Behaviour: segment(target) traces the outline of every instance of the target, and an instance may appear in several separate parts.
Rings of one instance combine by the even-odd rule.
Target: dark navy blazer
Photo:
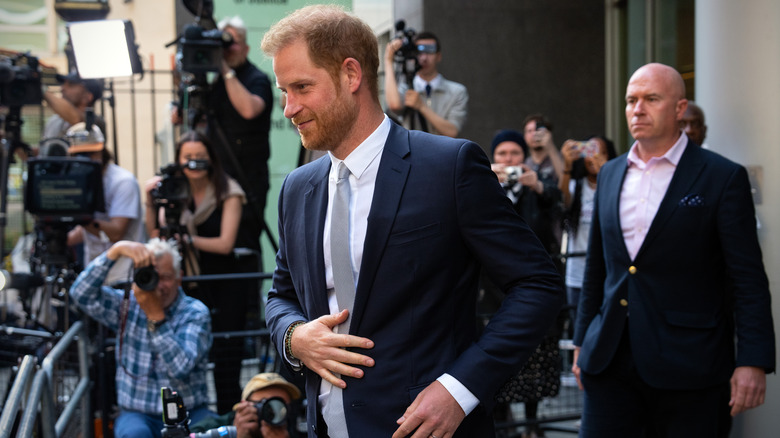
[[[393,125],[382,153],[367,228],[350,333],[372,339],[376,347],[366,353],[375,359],[376,366],[366,369],[363,379],[344,378],[348,386],[343,395],[350,437],[388,437],[398,428],[396,422],[420,391],[445,372],[453,375],[482,402],[464,421],[455,436],[490,436],[493,430],[491,412],[494,393],[526,360],[554,320],[564,300],[561,280],[543,247],[515,212],[499,185],[483,151],[476,143],[412,131]],[[285,330],[296,320],[311,320],[328,313],[323,254],[323,228],[327,209],[329,161],[327,156],[291,172],[285,180],[279,198],[279,251],[266,313],[275,344],[281,349]],[[479,339],[476,332],[475,309],[478,275],[481,264],[507,295],[503,306]],[[317,397],[321,378],[306,369],[310,436],[315,436]]]
[[[597,374],[606,368],[615,353],[627,320],[632,351],[638,372],[644,381],[653,387],[669,389],[701,389],[728,381],[735,367],[747,365],[773,370],[775,366],[775,346],[768,285],[756,232],[755,212],[746,169],[713,152],[699,148],[689,141],[646,237],[634,260],[630,259],[622,235],[619,210],[620,191],[627,169],[626,154],[610,161],[600,170],[583,287],[579,304],[574,343],[581,346],[579,365],[586,373]]]

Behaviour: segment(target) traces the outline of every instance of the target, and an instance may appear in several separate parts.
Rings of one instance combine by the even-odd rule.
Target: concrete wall
[[[488,147],[495,131],[502,128],[522,129],[521,122],[529,113],[542,112],[554,123],[554,139],[559,146],[566,138],[582,138],[589,134],[604,132],[604,6],[602,0],[585,0],[573,2],[559,2],[483,0],[478,2],[459,0],[395,0],[394,19],[405,19],[408,25],[419,31],[426,30],[434,32],[441,40],[444,55],[439,71],[447,78],[466,85],[470,96],[468,120],[460,136],[477,141],[484,147]]]
[[[758,231],[773,297],[773,311],[776,334],[780,334],[780,301],[777,290],[780,283],[780,205],[780,174],[775,167],[780,163],[780,107],[776,104],[780,96],[780,30],[777,25],[780,21],[780,3],[774,0],[747,0],[740,2],[725,0],[698,0],[696,6],[696,78],[697,100],[705,112],[708,129],[707,142],[712,149],[754,170],[756,176],[758,195],[756,208],[761,227]],[[780,380],[777,375],[768,375],[767,380],[767,392],[765,405],[736,417],[732,437],[764,437],[777,436],[780,425]]]

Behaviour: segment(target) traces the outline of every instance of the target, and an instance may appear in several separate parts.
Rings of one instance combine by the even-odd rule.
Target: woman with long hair
[[[582,284],[585,266],[585,257],[588,241],[598,174],[602,165],[607,161],[617,156],[613,142],[603,136],[591,136],[585,141],[566,140],[561,149],[561,153],[564,160],[564,170],[559,183],[564,205],[564,227],[568,234],[567,243],[566,280],[567,295],[571,322],[569,327],[573,327],[576,316],[576,309]]]
[[[187,276],[236,273],[256,271],[257,265],[244,266],[245,262],[235,257],[233,251],[238,233],[245,196],[239,184],[225,173],[209,139],[197,131],[190,131],[181,136],[176,146],[176,161],[189,187],[189,197],[183,206],[163,211],[155,206],[153,192],[163,178],[156,176],[146,183],[147,200],[146,223],[147,231],[151,237],[159,236],[161,228],[158,224],[163,223],[167,236],[177,237],[184,259],[182,265]],[[214,333],[244,330],[249,293],[257,292],[257,282],[252,280],[233,280],[189,282],[183,286],[188,294],[200,300],[210,308]],[[214,340],[211,357],[215,365],[214,376],[217,395],[217,409],[219,413],[227,412],[242,395],[239,380],[243,340],[235,337]],[[180,209],[180,217],[171,219],[171,213],[177,214]]]

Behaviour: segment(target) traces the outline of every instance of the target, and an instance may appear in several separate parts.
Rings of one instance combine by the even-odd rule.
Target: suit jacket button
[[[630,266],[628,270],[631,275],[636,274],[637,270],[638,269],[634,266]]]
[[[626,299],[622,299],[619,301],[621,306],[626,307],[628,305],[628,301]]]

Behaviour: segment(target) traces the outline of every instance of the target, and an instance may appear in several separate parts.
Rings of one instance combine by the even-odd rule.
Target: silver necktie
[[[350,252],[349,217],[350,191],[349,179],[350,172],[343,162],[340,162],[337,170],[338,176],[331,214],[330,252],[335,292],[339,308],[349,310],[349,318],[339,326],[339,333],[348,334],[355,296],[355,281]],[[348,434],[343,404],[342,389],[336,386],[332,386],[327,404],[323,412],[323,416],[328,426],[328,436],[335,438],[347,438]]]

